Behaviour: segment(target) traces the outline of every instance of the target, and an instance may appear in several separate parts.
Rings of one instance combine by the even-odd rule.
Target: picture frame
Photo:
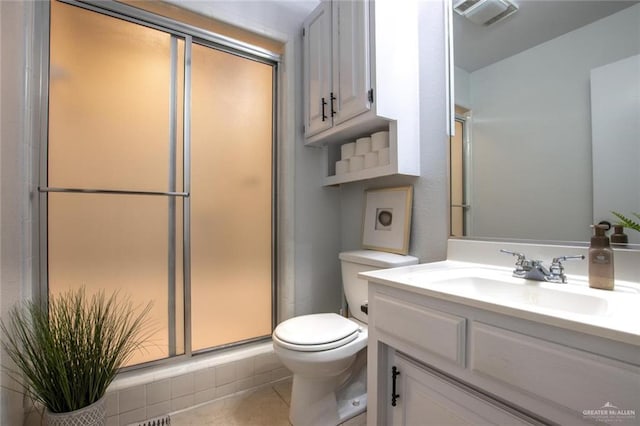
[[[404,255],[408,255],[411,220],[413,191],[413,186],[396,187],[366,190],[362,226],[362,248],[394,253]]]

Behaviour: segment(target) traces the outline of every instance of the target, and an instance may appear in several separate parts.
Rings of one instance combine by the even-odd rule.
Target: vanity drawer
[[[470,369],[476,374],[488,377],[511,388],[533,396],[572,411],[578,419],[587,423],[592,421],[593,410],[601,410],[608,403],[613,404],[621,410],[638,410],[640,406],[640,367],[609,359],[482,323],[472,322],[471,327]]]
[[[464,366],[465,329],[466,319],[461,317],[435,310],[383,294],[375,293],[374,302],[376,319],[375,326],[378,330],[397,338],[427,354],[435,355],[457,365]]]

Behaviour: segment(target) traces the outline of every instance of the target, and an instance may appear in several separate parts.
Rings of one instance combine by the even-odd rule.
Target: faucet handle
[[[557,282],[566,283],[566,276],[564,273],[564,267],[562,263],[567,260],[579,259],[581,260],[585,259],[585,255],[576,255],[574,256],[562,256],[553,258],[549,271],[552,279],[549,281]]]
[[[577,259],[582,260],[586,259],[584,255],[575,255],[573,256],[562,256],[554,258],[553,258],[552,262],[553,264],[562,262],[568,260]]]
[[[510,254],[517,257],[516,264],[517,265],[521,265],[525,262],[526,258],[525,254],[519,252],[515,252],[502,249],[499,250],[499,251],[506,254]]]
[[[506,254],[510,254],[517,257],[515,264],[515,268],[512,274],[515,277],[524,278],[526,275],[528,270],[530,270],[532,266],[531,261],[527,260],[524,254],[519,252],[514,252],[502,249],[499,251]]]

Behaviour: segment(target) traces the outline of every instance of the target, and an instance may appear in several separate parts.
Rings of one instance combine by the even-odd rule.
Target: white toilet
[[[357,273],[366,271],[417,264],[418,258],[368,250],[359,250],[340,253],[343,286],[349,309],[350,319],[334,313],[311,314],[292,318],[279,324],[273,332],[273,344],[275,352],[283,363],[294,374],[289,418],[294,426],[315,425],[336,425],[366,410],[366,377],[367,315],[360,307],[367,303],[368,294],[367,281],[358,278]]]

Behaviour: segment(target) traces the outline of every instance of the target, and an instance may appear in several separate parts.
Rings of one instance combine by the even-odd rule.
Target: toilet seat
[[[273,334],[274,340],[283,347],[292,350],[306,352],[323,351],[337,348],[349,343],[357,338],[360,331],[360,326],[356,323],[352,321],[334,313],[325,313],[323,314],[314,314],[295,317],[285,321],[276,327]]]

